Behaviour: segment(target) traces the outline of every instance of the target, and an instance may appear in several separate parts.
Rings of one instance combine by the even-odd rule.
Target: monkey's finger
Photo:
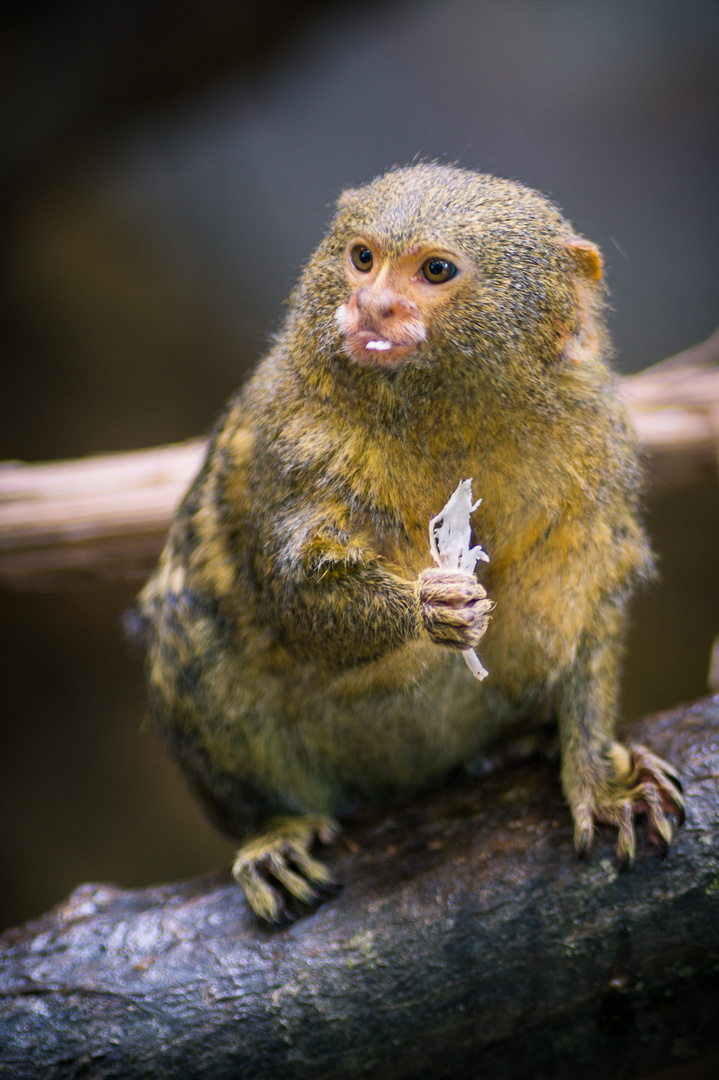
[[[678,826],[681,827],[685,821],[685,800],[678,790],[676,790],[670,781],[668,784],[654,785],[654,789],[656,790],[663,809],[666,813],[673,814],[676,818]]]
[[[472,610],[477,614],[486,615],[490,613],[496,606],[495,602],[489,599],[481,599],[472,603]]]
[[[488,617],[483,613],[465,609],[461,611],[442,612],[432,621],[426,627],[430,637],[436,643],[464,649],[474,648],[480,643],[487,629],[489,622]]]
[[[485,600],[477,600],[459,604],[452,602],[445,604],[434,601],[425,607],[434,619],[441,621],[445,621],[449,624],[457,625],[486,618],[494,607],[494,602]]]
[[[678,827],[681,827],[685,822],[686,818],[685,803],[682,796],[676,796],[671,799],[669,805],[664,804],[664,808],[668,813],[672,813],[676,818]],[[669,796],[666,797],[669,801]]]
[[[477,580],[474,574],[464,570],[453,570],[436,566],[424,568],[418,575],[418,581],[422,587],[440,587],[444,584],[450,584],[460,588],[470,585],[474,588],[478,588],[486,596],[486,592],[483,587]]]
[[[287,890],[290,894],[305,904],[311,905],[320,898],[305,878],[291,869],[281,855],[273,855],[267,862],[267,869]]]
[[[437,626],[450,627],[466,627],[472,625],[475,619],[475,614],[472,609],[467,607],[457,608],[431,607],[427,613],[432,622]]]
[[[486,591],[473,575],[462,572],[454,572],[439,569],[435,571],[429,570],[423,571],[418,580],[420,601],[424,604],[462,607],[468,604],[480,602],[486,598]]]
[[[676,816],[679,826],[683,825],[685,818],[685,806],[681,781],[672,766],[643,746],[633,745],[630,748],[634,765],[633,777],[639,785],[652,784],[658,793],[664,811]]]
[[[298,845],[293,845],[288,852],[288,857],[297,867],[304,877],[316,885],[331,888],[339,884],[324,863],[311,856],[305,847]]]
[[[338,821],[326,815],[307,815],[307,823],[308,827],[323,845],[328,845],[334,842],[341,834],[342,828]]]
[[[647,783],[640,786],[634,793],[636,810],[644,810],[647,814],[649,825],[649,833],[651,841],[659,848],[661,855],[665,856],[672,839],[672,829],[663,809],[661,795],[651,783]]]
[[[243,890],[250,906],[256,915],[261,919],[270,924],[275,924],[283,921],[284,913],[284,906],[278,893],[256,869],[253,865],[244,863],[238,867],[237,862],[233,868],[233,876]]]
[[[670,764],[659,758],[660,762],[660,770],[663,776],[667,778],[682,795],[683,792],[683,786],[679,776]]]
[[[577,852],[581,857],[586,857],[590,852],[593,842],[595,830],[594,819],[591,811],[588,807],[584,806],[575,811],[574,845]]]
[[[670,764],[641,744],[631,744],[628,749],[631,755],[636,777],[644,780],[644,774],[650,776],[661,784],[666,777],[681,793],[683,790],[679,775]]]
[[[609,817],[608,823],[617,825],[618,835],[616,851],[621,868],[630,868],[634,861],[636,852],[636,839],[634,825],[634,810],[630,800],[626,799],[621,802]]]

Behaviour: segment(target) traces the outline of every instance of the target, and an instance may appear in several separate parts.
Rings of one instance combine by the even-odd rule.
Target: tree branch
[[[77,460],[34,465],[9,462],[0,467],[0,583],[17,587],[50,587],[64,583],[95,582],[98,577],[144,578],[156,561],[175,510],[202,460],[206,443],[199,440],[129,453],[103,455]]]
[[[155,889],[123,890],[106,885],[84,885],[47,916],[0,936],[0,1077],[28,1080],[68,1077],[297,1078],[506,1078],[599,1079],[641,1075],[719,1046],[716,1018],[719,1001],[719,740],[719,697],[642,720],[631,732],[678,766],[688,794],[688,818],[664,862],[644,845],[633,872],[619,873],[609,838],[601,837],[589,862],[574,857],[570,816],[560,794],[556,765],[537,760],[452,786],[384,818],[374,817],[352,831],[329,855],[345,885],[344,892],[289,929],[269,932],[254,925],[243,896],[226,873]]]
[[[143,578],[149,573],[162,547],[167,527],[179,502],[201,462],[205,445],[201,440],[130,453],[103,455],[74,461],[43,464],[6,463],[0,467],[0,583],[16,587],[55,587],[59,584],[77,585],[104,577]],[[719,329],[708,341],[640,373],[620,380],[620,385],[646,453],[650,484],[659,489],[694,483],[716,474],[719,432]]]
[[[621,378],[621,392],[646,453],[649,484],[656,489],[664,490],[697,482],[716,475],[719,461],[719,339],[719,328],[708,339],[635,375]]]

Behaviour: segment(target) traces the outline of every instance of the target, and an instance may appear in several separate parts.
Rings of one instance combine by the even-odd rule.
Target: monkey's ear
[[[603,260],[598,248],[591,242],[581,237],[572,237],[565,241],[565,246],[574,264],[579,271],[594,281],[600,281],[603,271]]]
[[[348,205],[353,202],[360,192],[356,189],[348,188],[342,192],[336,202],[337,210]]]

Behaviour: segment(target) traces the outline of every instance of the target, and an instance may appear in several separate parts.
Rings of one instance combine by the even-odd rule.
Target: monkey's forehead
[[[554,205],[539,193],[519,183],[450,166],[430,163],[395,169],[359,188],[346,191],[340,199],[332,230],[345,236],[364,232],[383,241],[390,247],[401,247],[409,243],[451,241],[462,247],[472,248],[479,238],[496,232],[550,239],[565,235],[572,230]]]

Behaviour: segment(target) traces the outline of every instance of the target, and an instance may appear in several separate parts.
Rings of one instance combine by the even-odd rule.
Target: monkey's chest
[[[491,676],[481,684],[469,672],[460,654],[430,646],[409,646],[389,665],[368,665],[366,669],[343,675],[324,686],[304,694],[292,709],[292,733],[318,768],[338,783],[338,799],[344,790],[362,793],[376,802],[405,796],[441,780],[456,766],[472,761],[530,714],[531,693],[512,699],[498,686],[491,686]]]

